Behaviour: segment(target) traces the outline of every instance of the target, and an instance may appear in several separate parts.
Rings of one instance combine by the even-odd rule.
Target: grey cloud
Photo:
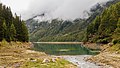
[[[84,11],[89,9],[90,7],[94,5],[98,2],[108,1],[106,0],[32,0],[32,1],[30,5],[28,10],[26,11],[24,11],[24,13],[22,15],[24,19],[27,19],[35,15],[39,14],[46,13],[46,17],[51,18],[59,18],[68,19],[72,19],[76,18],[83,17],[83,13]]]

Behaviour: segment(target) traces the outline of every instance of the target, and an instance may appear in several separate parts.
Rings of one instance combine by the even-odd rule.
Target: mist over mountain
[[[50,1],[46,0],[35,0],[37,1],[32,1],[29,7],[29,9],[21,14],[23,17],[23,19],[28,19],[34,16],[39,15],[45,13],[45,18],[43,19],[52,19],[56,18],[69,19],[82,18],[86,16],[85,11],[89,11],[89,9],[93,6],[98,3],[102,3],[107,1],[109,0],[48,0]],[[37,19],[39,18],[38,16]]]
[[[95,5],[90,8],[89,13],[87,10],[86,12],[89,16],[89,17],[84,19],[80,18],[80,17],[73,20],[69,19],[64,20],[64,19],[55,18],[50,20],[45,20],[46,15],[45,13],[39,14],[35,16],[34,16],[26,21],[28,27],[31,34],[30,35],[30,41],[45,41],[43,42],[50,41],[83,41],[87,39],[86,36],[86,30],[90,23],[91,24],[96,18],[96,17],[101,15],[105,9],[118,2],[120,1],[118,0],[113,0],[115,1],[111,1],[100,3],[96,3]]]

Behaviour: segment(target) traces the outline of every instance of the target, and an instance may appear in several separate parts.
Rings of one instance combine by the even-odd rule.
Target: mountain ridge
[[[40,21],[31,20],[31,22],[27,22],[30,24],[28,26],[31,34],[30,37],[31,37],[30,40],[33,41],[44,41],[42,42],[49,41],[59,41],[57,42],[62,41],[82,41],[86,40],[86,29],[89,24],[93,22],[96,17],[96,16],[100,15],[103,11],[105,9],[111,5],[117,3],[115,2],[119,2],[119,0],[114,0],[116,1],[110,1],[106,3],[107,4],[102,6],[99,4],[97,4],[96,8],[89,10],[91,11],[89,15],[90,15],[90,17],[86,19],[81,19],[81,18],[73,20],[73,21],[68,20],[64,20],[54,19],[50,21],[52,23],[49,23],[48,19],[47,21],[38,22]]]

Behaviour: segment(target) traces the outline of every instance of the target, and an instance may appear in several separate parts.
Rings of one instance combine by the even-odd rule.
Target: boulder
[[[52,62],[56,62],[57,60],[57,58],[52,58]]]
[[[45,59],[41,62],[44,63],[49,63],[51,61],[49,59]]]
[[[108,46],[113,46],[115,44],[111,43],[108,43]]]

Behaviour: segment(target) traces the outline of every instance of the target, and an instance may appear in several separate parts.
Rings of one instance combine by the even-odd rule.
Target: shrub
[[[6,45],[10,45],[9,44],[4,38],[1,43],[2,46]]]
[[[111,41],[115,44],[120,43],[120,40],[116,39],[114,39]]]

